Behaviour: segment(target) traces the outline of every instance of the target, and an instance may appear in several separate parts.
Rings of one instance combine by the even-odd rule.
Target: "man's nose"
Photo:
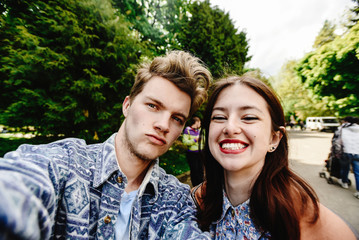
[[[161,114],[156,121],[154,126],[156,130],[158,130],[162,132],[167,133],[169,132],[170,120],[171,119],[169,115],[168,117],[168,114]]]

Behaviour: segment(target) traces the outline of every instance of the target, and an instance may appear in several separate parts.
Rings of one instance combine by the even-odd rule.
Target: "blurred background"
[[[269,84],[280,95],[288,123],[294,126],[305,126],[306,117],[332,116],[340,120],[347,115],[358,116],[359,66],[359,0],[301,1],[245,1],[133,0],[1,0],[0,8],[0,156],[25,142],[39,144],[66,137],[80,137],[91,143],[103,141],[118,129],[123,119],[121,106],[133,83],[137,64],[174,49],[189,51],[200,58],[210,69],[215,79],[227,74],[242,74],[247,72]],[[179,139],[167,154],[162,157],[161,164],[168,172],[177,175],[189,170],[184,155],[185,149]],[[201,117],[205,104],[196,115]]]

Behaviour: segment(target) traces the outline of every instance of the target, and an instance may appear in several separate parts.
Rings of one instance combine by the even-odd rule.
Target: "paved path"
[[[353,173],[348,174],[353,184],[347,189],[341,188],[337,183],[333,184],[328,184],[325,178],[319,178],[319,172],[323,171],[324,167],[324,162],[327,158],[329,153],[333,133],[301,131],[289,131],[289,154],[290,164],[293,170],[309,182],[316,192],[317,193],[321,203],[329,208],[340,216],[359,232],[359,199],[357,199],[352,195],[355,191],[355,182]],[[190,185],[189,174],[185,173],[179,178],[181,181]]]

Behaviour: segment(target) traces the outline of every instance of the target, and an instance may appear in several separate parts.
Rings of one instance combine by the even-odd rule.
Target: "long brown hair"
[[[313,189],[301,178],[290,170],[288,164],[288,141],[286,133],[280,126],[285,126],[285,120],[283,110],[279,100],[274,91],[261,81],[251,77],[244,76],[240,77],[236,76],[232,76],[218,81],[214,86],[214,89],[208,102],[203,121],[201,136],[205,138],[205,145],[202,151],[205,170],[205,189],[202,199],[204,205],[199,212],[198,217],[202,230],[208,230],[211,223],[218,220],[222,213],[224,178],[224,171],[222,167],[211,154],[208,144],[208,135],[213,107],[220,93],[225,89],[236,84],[244,85],[251,88],[264,98],[267,103],[272,122],[272,131],[281,131],[283,136],[277,148],[274,152],[267,153],[264,165],[259,175],[254,184],[250,198],[250,211],[251,217],[256,225],[261,229],[270,233],[272,239],[300,239],[300,228],[299,223],[304,214],[306,207],[310,207],[312,213],[311,220],[312,224],[317,221],[319,212],[318,199]]]

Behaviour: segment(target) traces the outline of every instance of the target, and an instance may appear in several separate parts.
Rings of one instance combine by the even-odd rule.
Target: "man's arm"
[[[211,239],[211,236],[209,232],[202,232],[199,228],[196,218],[196,208],[194,203],[190,195],[190,191],[183,193],[177,203],[174,207],[174,213],[169,220],[168,227],[167,225],[165,233],[162,239]]]
[[[54,216],[56,212],[57,204],[57,200],[55,192],[58,192],[59,171],[54,164],[53,159],[63,155],[62,149],[57,146],[48,144],[36,146],[28,145],[22,145],[15,151],[6,154],[4,158],[0,160],[0,239],[46,239],[50,238],[52,228],[54,224]]]

